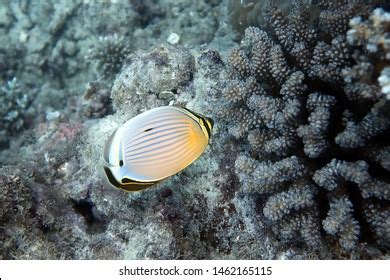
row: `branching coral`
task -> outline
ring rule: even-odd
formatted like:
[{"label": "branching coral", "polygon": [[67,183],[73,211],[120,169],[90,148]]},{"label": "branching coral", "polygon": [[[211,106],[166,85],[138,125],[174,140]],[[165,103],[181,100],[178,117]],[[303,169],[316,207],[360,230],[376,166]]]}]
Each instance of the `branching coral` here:
[{"label": "branching coral", "polygon": [[313,158],[317,158],[320,154],[324,152],[328,149],[329,145],[327,138],[327,136],[330,126],[330,121],[331,111],[335,105],[336,101],[335,97],[321,94],[317,93],[313,93],[308,96],[306,106],[307,110],[311,113],[308,118],[309,125],[302,125],[297,129],[297,133],[299,137],[301,137],[304,144],[304,151],[307,156]]},{"label": "branching coral", "polygon": [[105,78],[111,78],[117,74],[121,68],[126,58],[131,52],[131,48],[126,38],[117,34],[99,37],[99,41],[97,45],[93,46],[89,51],[87,57],[88,60],[97,62],[97,69],[101,75]]},{"label": "branching coral", "polygon": [[22,88],[19,82],[16,78],[14,78],[7,82],[4,86],[0,88],[0,146],[7,142],[7,136],[14,135],[19,131],[20,131],[25,124],[27,114],[27,110],[31,103],[31,98],[27,94]]},{"label": "branching coral", "polygon": [[22,63],[19,59],[14,59],[18,57],[20,58],[24,52],[21,46],[15,44],[10,46],[12,46],[13,47],[3,46],[3,44],[0,48],[0,79],[3,81],[9,80],[13,77],[17,75],[17,69],[21,67]]},{"label": "branching coral", "polygon": [[390,67],[385,67],[382,71],[380,76],[378,79],[379,85],[381,86],[381,90],[382,94],[384,94],[389,101],[390,97]]},{"label": "branching coral", "polygon": [[[356,17],[350,20],[350,29],[347,34],[346,38],[349,44],[361,50],[354,53],[355,66],[344,69],[342,75],[346,84],[345,88],[347,98],[354,100],[358,100],[377,101],[383,94],[386,95],[388,90],[385,85],[388,85],[388,70],[386,70],[389,65],[390,57],[390,41],[389,37],[390,31],[390,20],[388,14],[382,9],[376,9],[366,22],[360,17]],[[375,82],[379,80],[379,85]]]},{"label": "branching coral", "polygon": [[355,148],[365,146],[367,142],[371,140],[377,136],[385,132],[390,126],[390,122],[387,111],[389,106],[388,101],[382,100],[374,105],[371,110],[367,115],[363,117],[361,121],[348,120],[345,125],[345,130],[341,132],[336,136],[335,140],[338,145],[345,148]]},{"label": "branching coral", "polygon": [[[317,249],[324,245],[323,238],[326,234],[333,236],[345,251],[356,251],[360,240],[372,240],[366,232],[374,232],[378,248],[387,248],[390,238],[385,215],[388,211],[389,191],[388,157],[389,103],[379,93],[386,85],[386,72],[380,72],[388,63],[386,52],[382,46],[373,54],[367,55],[367,44],[373,41],[365,37],[384,36],[385,22],[389,15],[381,10],[375,10],[368,22],[361,19],[357,27],[354,19],[350,22],[352,28],[364,28],[371,31],[369,35],[349,31],[348,36],[355,34],[355,40],[346,39],[347,24],[352,16],[366,16],[368,5],[350,4],[338,2],[319,5],[319,24],[311,21],[310,6],[295,0],[288,15],[271,2],[264,6],[263,12],[267,27],[262,29],[253,27],[247,28],[242,43],[228,52],[226,79],[211,91],[212,98],[222,98],[225,108],[217,111],[216,116],[222,122],[227,119],[227,132],[244,143],[241,147],[243,151],[236,159],[235,168],[245,193],[261,193],[267,197],[260,206],[261,212],[278,238],[287,242],[301,239],[308,245]],[[368,73],[356,71],[364,67],[372,68],[373,79],[361,78]],[[373,94],[368,103],[363,91]]]},{"label": "branching coral", "polygon": [[320,186],[330,191],[332,191],[342,186],[344,181],[349,181],[355,183],[360,189],[362,197],[366,199],[372,197],[386,200],[390,200],[390,184],[387,183],[380,180],[371,178],[368,172],[368,165],[365,161],[347,162],[333,159],[330,163],[314,173],[313,180]]},{"label": "branching coral", "polygon": [[330,204],[330,209],[326,218],[322,223],[325,230],[328,233],[335,236],[338,235],[340,244],[342,247],[348,250],[351,250],[355,248],[358,237],[360,231],[360,227],[358,223],[353,216],[353,206],[350,200],[346,197],[339,198],[335,198],[331,199]]}]

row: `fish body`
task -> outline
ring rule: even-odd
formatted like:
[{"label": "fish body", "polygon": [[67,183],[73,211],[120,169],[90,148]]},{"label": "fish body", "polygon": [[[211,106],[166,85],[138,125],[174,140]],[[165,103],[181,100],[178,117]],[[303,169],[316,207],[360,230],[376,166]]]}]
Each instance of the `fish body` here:
[{"label": "fish body", "polygon": [[203,153],[207,146],[210,138],[213,124],[212,120],[206,117],[191,111],[187,109],[173,106],[164,106],[149,110],[129,120],[116,130],[107,141],[104,151],[104,156],[106,163],[104,169],[109,182],[116,187],[128,191],[136,191],[144,189],[154,185],[160,181],[181,171],[193,162]]}]

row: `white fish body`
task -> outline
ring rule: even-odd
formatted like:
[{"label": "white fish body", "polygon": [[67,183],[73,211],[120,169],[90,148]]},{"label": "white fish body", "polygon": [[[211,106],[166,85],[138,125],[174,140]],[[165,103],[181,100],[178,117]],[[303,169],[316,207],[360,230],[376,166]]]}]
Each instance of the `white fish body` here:
[{"label": "white fish body", "polygon": [[179,172],[196,160],[204,151],[208,144],[212,128],[212,120],[186,109],[172,106],[165,106],[152,109],[137,116],[129,120],[116,130],[107,142],[105,147],[104,156],[107,163],[105,167],[105,171],[110,183],[119,188],[130,191],[135,191],[143,189],[153,185],[162,180]]}]

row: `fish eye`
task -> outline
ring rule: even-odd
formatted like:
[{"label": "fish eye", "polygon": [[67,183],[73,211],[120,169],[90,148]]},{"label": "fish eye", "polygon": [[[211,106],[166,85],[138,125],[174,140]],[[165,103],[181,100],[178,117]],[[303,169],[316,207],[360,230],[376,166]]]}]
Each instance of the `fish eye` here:
[{"label": "fish eye", "polygon": [[119,166],[123,166],[124,162],[123,164],[123,160],[120,160],[119,162]]}]

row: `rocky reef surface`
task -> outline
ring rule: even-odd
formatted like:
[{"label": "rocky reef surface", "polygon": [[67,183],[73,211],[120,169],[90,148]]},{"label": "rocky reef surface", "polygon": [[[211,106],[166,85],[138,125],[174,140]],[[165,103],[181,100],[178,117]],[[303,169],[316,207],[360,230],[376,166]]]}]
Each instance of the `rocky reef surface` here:
[{"label": "rocky reef surface", "polygon": [[[174,1],[169,0],[125,1],[21,1],[7,1],[0,9],[0,203],[0,259],[338,259],[380,259],[389,257],[390,231],[390,151],[389,147],[390,107],[390,17],[388,7],[368,5],[358,1],[329,1],[317,3],[306,1],[238,1],[230,0]],[[213,118],[215,125],[210,145],[202,156],[189,167],[154,187],[138,193],[126,193],[109,186],[102,172],[104,144],[113,131],[128,119],[146,110],[163,105],[183,106]]]}]

